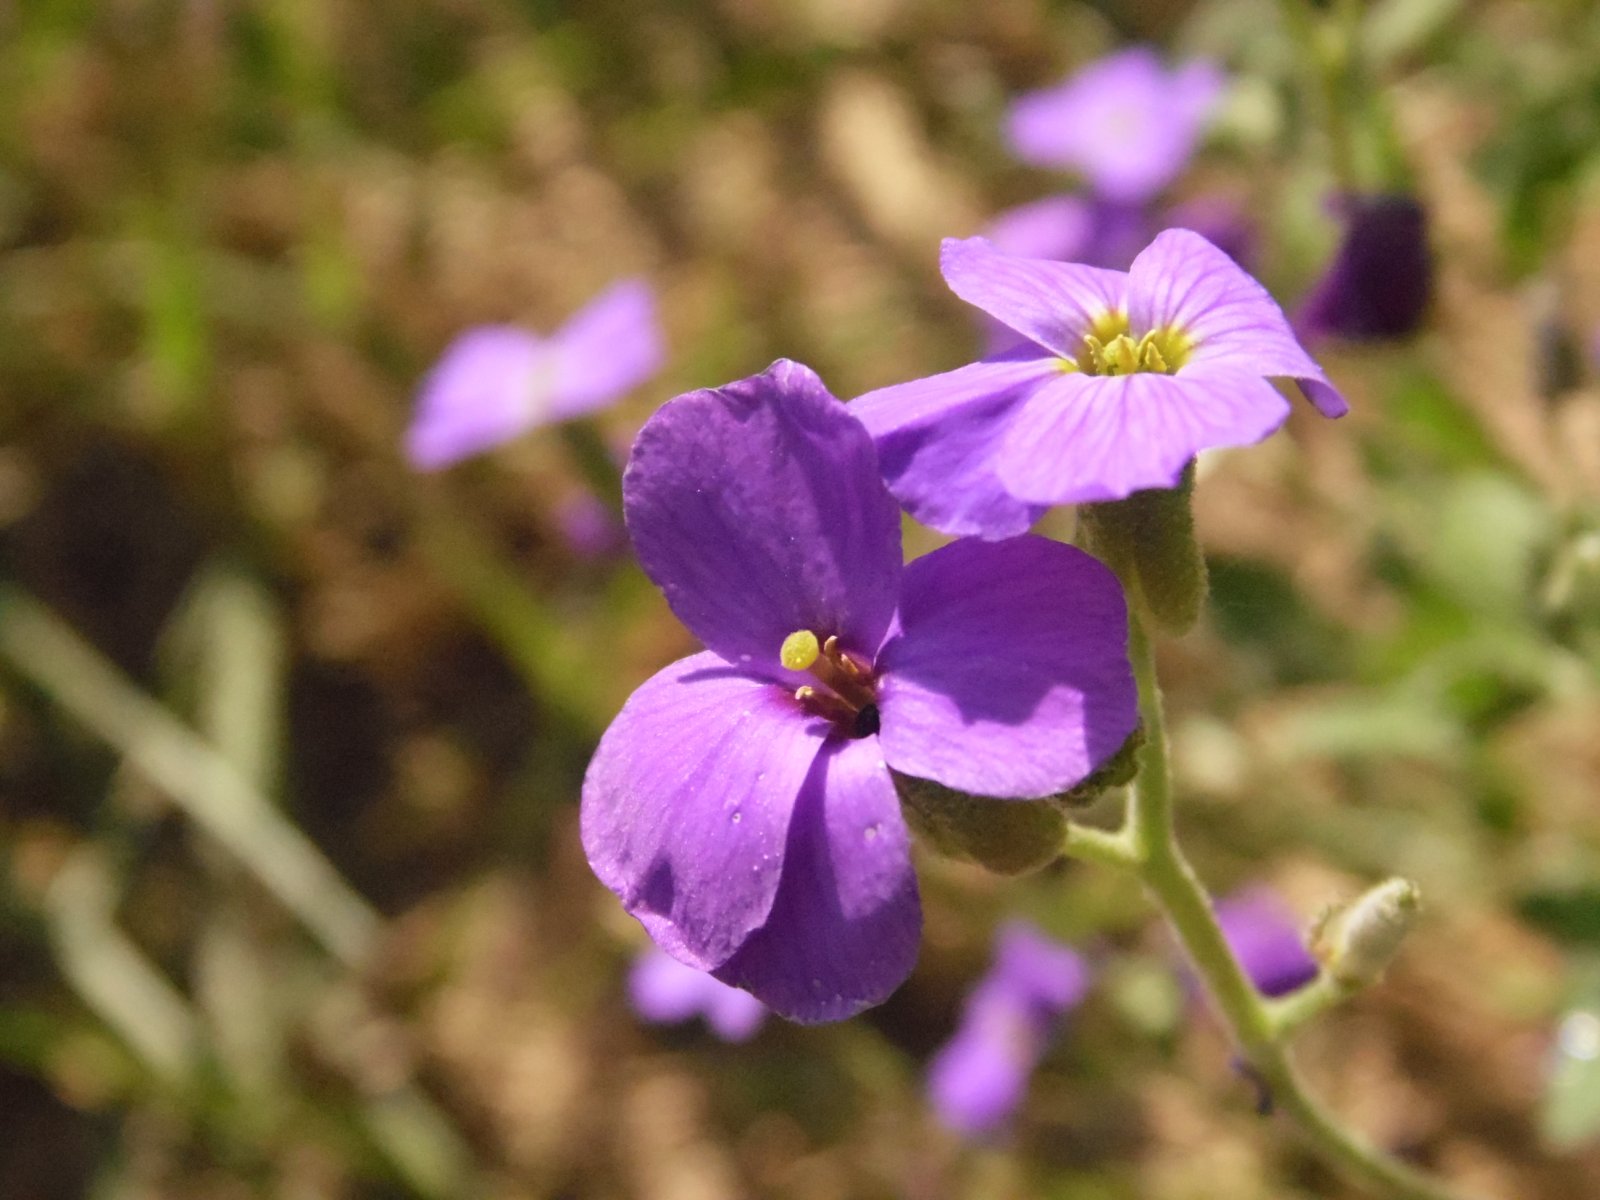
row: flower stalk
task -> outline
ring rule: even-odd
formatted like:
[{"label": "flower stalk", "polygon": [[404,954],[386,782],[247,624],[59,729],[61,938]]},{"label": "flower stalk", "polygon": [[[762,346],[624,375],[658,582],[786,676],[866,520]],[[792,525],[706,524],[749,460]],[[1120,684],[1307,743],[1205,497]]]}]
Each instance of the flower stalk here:
[{"label": "flower stalk", "polygon": [[1111,865],[1125,865],[1137,874],[1169,922],[1243,1056],[1267,1090],[1274,1108],[1288,1115],[1307,1144],[1349,1180],[1388,1200],[1468,1200],[1460,1193],[1410,1167],[1349,1130],[1305,1090],[1286,1045],[1292,1032],[1305,1022],[1360,989],[1326,971],[1301,990],[1274,1001],[1262,996],[1250,981],[1224,936],[1210,897],[1179,846],[1174,827],[1165,722],[1152,642],[1139,612],[1131,612],[1129,648],[1137,686],[1144,737],[1139,774],[1130,792],[1123,830],[1112,834],[1071,825],[1065,844],[1066,854]]}]

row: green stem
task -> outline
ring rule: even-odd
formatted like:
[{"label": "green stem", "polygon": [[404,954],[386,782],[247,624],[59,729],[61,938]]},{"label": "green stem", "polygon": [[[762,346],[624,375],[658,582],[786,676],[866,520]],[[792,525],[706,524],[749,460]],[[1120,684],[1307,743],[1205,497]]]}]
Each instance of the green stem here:
[{"label": "green stem", "polygon": [[1306,88],[1308,103],[1321,121],[1328,143],[1331,170],[1340,189],[1349,193],[1362,190],[1347,102],[1349,65],[1356,52],[1357,29],[1343,12],[1332,26],[1311,9],[1306,0],[1282,0],[1280,7],[1286,24],[1302,55],[1312,66],[1315,73],[1313,81]]},{"label": "green stem", "polygon": [[1128,802],[1127,831],[1140,859],[1136,870],[1171,924],[1246,1059],[1268,1089],[1274,1105],[1292,1118],[1305,1142],[1352,1181],[1389,1200],[1458,1200],[1455,1193],[1344,1129],[1336,1119],[1307,1094],[1282,1039],[1292,1027],[1280,1015],[1293,1009],[1272,1009],[1251,984],[1225,940],[1208,895],[1177,843],[1174,828],[1163,711],[1151,642],[1136,615],[1131,618],[1130,648],[1145,735],[1138,776]]},{"label": "green stem", "polygon": [[1265,1001],[1270,1028],[1275,1039],[1281,1041],[1286,1039],[1296,1030],[1317,1016],[1352,996],[1360,988],[1324,972],[1315,979],[1286,996]]},{"label": "green stem", "polygon": [[588,421],[571,421],[559,425],[560,435],[574,464],[594,494],[614,513],[620,516],[623,512],[621,473],[615,460],[596,426]]}]

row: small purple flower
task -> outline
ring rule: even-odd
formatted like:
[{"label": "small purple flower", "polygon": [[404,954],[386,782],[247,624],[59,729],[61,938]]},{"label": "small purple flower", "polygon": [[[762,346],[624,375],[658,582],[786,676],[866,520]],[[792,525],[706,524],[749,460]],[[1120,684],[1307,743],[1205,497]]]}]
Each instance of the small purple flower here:
[{"label": "small purple flower", "polygon": [[805,1023],[843,1018],[886,998],[912,968],[920,934],[920,908],[909,843],[890,769],[982,796],[1025,798],[1058,794],[1112,756],[1136,726],[1136,695],[1125,653],[1126,609],[1113,575],[1087,554],[1044,538],[957,542],[902,566],[899,511],[883,484],[869,435],[807,367],[781,360],[760,376],[669,401],[641,430],[624,478],[625,513],[639,561],[706,650],[667,667],[638,688],[602,738],[584,780],[581,825],[584,848],[598,877],[672,957],[750,991],[780,1014]]},{"label": "small purple flower", "polygon": [[983,238],[945,241],[941,261],[944,277],[955,293],[1027,339],[1021,347],[956,370],[869,393],[850,405],[877,442],[880,463],[892,492],[916,519],[946,532],[1004,539],[1024,531],[1051,505],[1114,500],[1141,489],[1172,487],[1199,450],[1258,442],[1285,422],[1290,406],[1269,378],[1292,378],[1325,416],[1340,417],[1348,406],[1295,339],[1282,312],[1264,288],[1203,237],[1188,230],[1167,230],[1137,256],[1128,273],[1002,254]]},{"label": "small purple flower", "polygon": [[1300,307],[1294,324],[1306,340],[1331,337],[1359,340],[1377,340],[1406,337],[1420,328],[1431,297],[1433,270],[1425,210],[1415,198],[1404,194],[1372,195],[1343,194],[1330,201],[1331,209],[1345,222],[1344,236],[1329,266]]},{"label": "small purple flower", "polygon": [[1296,990],[1316,977],[1320,968],[1307,948],[1293,915],[1271,889],[1257,886],[1240,891],[1216,904],[1216,916],[1226,939],[1245,972],[1261,992],[1270,997],[1280,996]]},{"label": "small purple flower", "polygon": [[1080,1003],[1089,986],[1090,972],[1084,960],[1072,949],[1054,942],[1026,923],[1012,921],[999,932],[995,959],[988,973],[968,996],[960,1028],[931,1061],[928,1077],[928,1097],[944,1125],[968,1136],[989,1135],[1004,1127],[1023,1099],[1030,1077],[1057,1034],[1066,1015]]},{"label": "small purple flower", "polygon": [[1135,46],[1093,62],[1060,85],[1021,96],[1012,106],[1007,121],[1007,136],[1017,156],[1031,165],[1079,171],[1100,197],[1123,203],[1145,202],[1172,181],[1186,167],[1226,85],[1224,75],[1209,61],[1192,61],[1170,72],[1150,47]]},{"label": "small purple flower", "polygon": [[743,1042],[752,1037],[764,1022],[767,1011],[763,1004],[749,993],[724,983],[707,973],[681,963],[659,949],[651,948],[638,957],[629,975],[629,997],[635,1011],[645,1020],[659,1024],[676,1024],[701,1016],[715,1035],[726,1042]]},{"label": "small purple flower", "polygon": [[650,289],[643,280],[627,280],[614,285],[589,303],[548,339],[513,326],[486,326],[464,333],[451,344],[423,383],[416,413],[405,437],[405,455],[418,470],[436,470],[499,445],[541,425],[576,418],[602,408],[658,371],[665,356]]},{"label": "small purple flower", "polygon": [[556,525],[569,550],[582,560],[602,560],[620,552],[626,548],[626,535],[621,519],[614,509],[590,493],[577,494],[562,502],[555,511]]}]

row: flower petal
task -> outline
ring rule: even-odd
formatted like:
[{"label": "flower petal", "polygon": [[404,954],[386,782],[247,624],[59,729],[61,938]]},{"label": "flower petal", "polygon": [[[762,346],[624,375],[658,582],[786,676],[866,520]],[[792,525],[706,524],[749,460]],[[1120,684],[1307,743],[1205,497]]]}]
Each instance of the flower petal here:
[{"label": "flower petal", "polygon": [[1002,538],[1026,532],[1045,509],[1016,501],[1001,485],[992,465],[1012,415],[1036,388],[1059,374],[1050,358],[1037,358],[1037,348],[1030,347],[1030,357],[982,361],[953,371],[869,392],[848,406],[874,437],[881,471],[896,499],[918,521],[950,534]]},{"label": "flower petal", "polygon": [[468,331],[451,343],[422,384],[415,416],[405,435],[405,454],[418,470],[436,470],[492,448],[554,418],[549,398],[549,388],[553,373],[548,347],[532,334],[512,326],[489,326]]},{"label": "flower petal", "polygon": [[1150,47],[1134,46],[1091,63],[1060,86],[1020,96],[1009,114],[1006,134],[1020,159],[1039,166],[1072,168],[1083,174],[1098,197],[1126,203],[1142,203],[1149,200],[1186,167],[1226,80],[1210,62],[1194,61],[1170,73]]},{"label": "flower petal", "polygon": [[751,670],[780,677],[779,652],[784,639],[799,628],[839,636],[845,645],[869,657],[876,651],[894,611],[901,567],[899,510],[880,478],[875,451],[866,430],[806,367],[780,359],[767,372],[721,388],[682,395],[661,408],[638,435],[624,479],[626,519],[640,562],[684,624],[711,650]]},{"label": "flower petal", "polygon": [[1080,196],[1063,195],[1044,198],[1005,210],[990,223],[984,233],[996,250],[1010,255],[1065,261],[1079,261],[1091,248],[1090,244],[1095,228],[1095,205]]},{"label": "flower petal", "polygon": [[1039,390],[1014,418],[996,465],[1003,484],[1015,497],[1034,504],[1068,504],[1120,499],[1139,489],[1175,486],[1186,463],[1202,449],[1255,443],[1279,427],[1289,415],[1288,401],[1260,375],[1223,367],[1186,366],[1176,377],[1150,373],[1100,377],[1068,375]]},{"label": "flower petal", "polygon": [[804,716],[791,696],[772,684],[739,674],[711,653],[700,653],[666,667],[637,689],[603,736],[584,778],[581,818],[582,842],[595,874],[645,926],[657,944],[684,963],[706,970],[724,963],[767,918],[779,886],[793,808],[821,746],[826,727]]},{"label": "flower petal", "polygon": [[1074,359],[1096,319],[1123,306],[1127,279],[1123,273],[1088,266],[1012,256],[1001,252],[983,237],[944,240],[941,251],[941,270],[947,283],[957,296],[1056,354]]},{"label": "flower petal", "polygon": [[1026,1032],[1015,1032],[1012,1014],[1003,1012],[991,1017],[981,1013],[969,1016],[960,1029],[934,1056],[928,1066],[927,1087],[929,1103],[945,1127],[969,1137],[982,1137],[1002,1130],[1022,1103],[1034,1066],[1035,1049],[1026,1042]]},{"label": "flower petal", "polygon": [[1127,620],[1122,592],[1112,572],[1082,550],[1029,534],[1003,542],[958,541],[912,562],[907,566],[898,635],[886,645],[879,659],[881,734],[884,757],[895,770],[977,795],[1005,798],[1044,797],[1070,788],[1114,755],[1138,722],[1136,692],[1126,653]]},{"label": "flower petal", "polygon": [[552,402],[556,417],[563,419],[581,415],[606,405],[659,371],[665,354],[650,286],[641,279],[628,279],[611,286],[572,317],[550,340],[557,372],[552,384]]},{"label": "flower petal", "polygon": [[745,988],[784,1017],[806,1023],[839,1020],[884,1000],[905,979],[914,964],[920,937],[920,906],[907,833],[896,794],[875,739],[831,741],[821,753],[796,806],[780,887],[768,921],[716,975],[726,982]]},{"label": "flower petal", "polygon": [[1339,417],[1349,406],[1298,342],[1285,315],[1266,289],[1209,241],[1190,230],[1170,229],[1158,235],[1130,266],[1127,300],[1131,330],[1135,334],[1175,327],[1194,342],[1186,366],[1222,366],[1269,377],[1293,378],[1324,417]]},{"label": "flower petal", "polygon": [[722,1040],[736,1042],[748,1040],[758,1030],[766,1015],[766,1008],[751,995],[724,983],[711,975],[680,962],[653,946],[635,961],[628,980],[629,999],[634,1009],[645,1021],[661,1024],[679,1023],[702,1014],[709,1027]]}]

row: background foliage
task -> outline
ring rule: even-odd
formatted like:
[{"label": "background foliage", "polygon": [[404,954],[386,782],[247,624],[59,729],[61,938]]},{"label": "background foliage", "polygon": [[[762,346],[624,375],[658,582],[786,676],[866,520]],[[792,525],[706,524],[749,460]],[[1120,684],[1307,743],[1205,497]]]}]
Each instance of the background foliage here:
[{"label": "background foliage", "polygon": [[[927,940],[918,973],[887,1006],[849,1024],[810,1031],[772,1024],[748,1047],[636,1023],[620,985],[641,935],[588,873],[576,840],[576,789],[596,734],[633,685],[691,645],[626,555],[583,556],[563,538],[563,512],[587,487],[571,439],[551,430],[439,477],[414,476],[396,450],[418,377],[455,331],[491,319],[550,329],[613,278],[642,272],[658,286],[672,354],[666,375],[605,416],[600,433],[617,450],[662,399],[798,357],[843,396],[968,361],[978,332],[936,276],[936,242],[1062,184],[1009,161],[996,133],[1006,100],[1130,39],[1223,59],[1237,85],[1185,192],[1238,198],[1261,224],[1263,278],[1286,303],[1303,294],[1337,234],[1321,205],[1330,183],[1302,51],[1268,0],[1079,4],[886,0],[399,0],[39,1],[0,12],[0,1105],[0,1196],[1145,1197],[1344,1196],[1262,1118],[1132,884],[1077,865],[1012,882],[926,857]],[[1214,611],[1166,660],[1184,832],[1215,888],[1270,881],[1304,914],[1390,871],[1420,880],[1429,912],[1390,979],[1305,1037],[1318,1087],[1373,1135],[1494,1195],[1572,1199],[1600,1182],[1600,391],[1591,354],[1600,314],[1600,14],[1581,0],[1357,1],[1373,160],[1401,165],[1430,213],[1440,279],[1430,327],[1409,345],[1322,354],[1356,411],[1334,426],[1302,413],[1266,445],[1207,463],[1197,514],[1213,563]],[[1096,953],[1104,970],[1006,1144],[967,1148],[927,1114],[919,1078],[1010,912]]]}]

